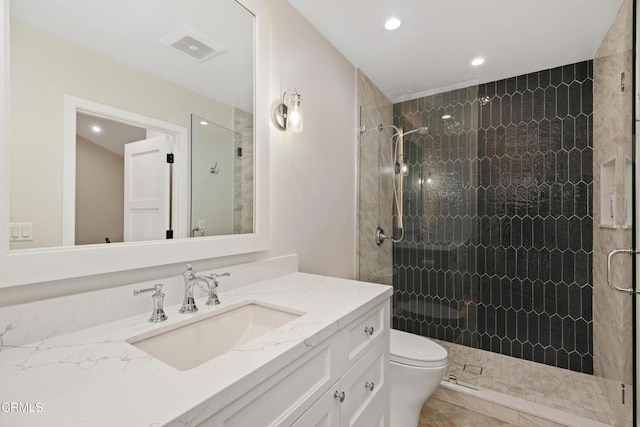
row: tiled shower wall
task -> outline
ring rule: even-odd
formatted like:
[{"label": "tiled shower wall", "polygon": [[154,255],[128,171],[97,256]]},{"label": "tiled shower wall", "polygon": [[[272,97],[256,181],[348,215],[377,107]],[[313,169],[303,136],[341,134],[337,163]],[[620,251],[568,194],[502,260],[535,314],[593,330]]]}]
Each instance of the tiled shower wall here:
[{"label": "tiled shower wall", "polygon": [[428,125],[429,135],[412,134],[405,138],[404,147],[409,168],[403,196],[405,223],[405,239],[394,247],[395,327],[428,336],[586,373],[593,373],[592,270],[593,223],[592,204],[593,162],[593,63],[588,61],[395,104],[394,123],[408,130]]},{"label": "tiled shower wall", "polygon": [[235,151],[234,156],[234,234],[254,233],[253,209],[254,203],[254,190],[253,186],[254,178],[254,149],[253,142],[254,140],[253,115],[237,108],[234,108],[234,147]]}]

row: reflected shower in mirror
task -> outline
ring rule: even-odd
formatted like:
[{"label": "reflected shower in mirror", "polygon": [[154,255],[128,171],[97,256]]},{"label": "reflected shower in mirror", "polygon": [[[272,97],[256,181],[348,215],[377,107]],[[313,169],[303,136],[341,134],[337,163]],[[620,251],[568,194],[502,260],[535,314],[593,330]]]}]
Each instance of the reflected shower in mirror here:
[{"label": "reflected shower in mirror", "polygon": [[206,118],[192,115],[191,134],[191,236],[195,237],[253,233],[253,183],[254,169],[252,135],[252,118],[248,113],[236,112],[234,119],[234,127],[236,131],[226,128]]}]

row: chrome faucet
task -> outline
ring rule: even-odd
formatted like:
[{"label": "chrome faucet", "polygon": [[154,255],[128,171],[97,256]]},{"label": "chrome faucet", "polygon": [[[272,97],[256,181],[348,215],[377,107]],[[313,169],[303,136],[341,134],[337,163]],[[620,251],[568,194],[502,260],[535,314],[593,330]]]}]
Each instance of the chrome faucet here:
[{"label": "chrome faucet", "polygon": [[185,292],[182,306],[178,313],[192,313],[198,311],[193,295],[194,286],[199,283],[205,283],[208,289],[211,289],[212,285],[211,281],[214,280],[210,277],[202,276],[196,276],[190,264],[189,264],[186,271],[183,274],[185,285]]}]

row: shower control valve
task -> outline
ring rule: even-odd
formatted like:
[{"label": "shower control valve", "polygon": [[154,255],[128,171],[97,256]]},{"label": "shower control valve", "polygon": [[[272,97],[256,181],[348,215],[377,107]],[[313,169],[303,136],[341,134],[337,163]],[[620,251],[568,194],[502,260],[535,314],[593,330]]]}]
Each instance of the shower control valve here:
[{"label": "shower control valve", "polygon": [[386,236],[383,229],[381,227],[377,227],[375,235],[375,241],[378,246],[382,245],[385,239],[389,238],[389,236]]}]

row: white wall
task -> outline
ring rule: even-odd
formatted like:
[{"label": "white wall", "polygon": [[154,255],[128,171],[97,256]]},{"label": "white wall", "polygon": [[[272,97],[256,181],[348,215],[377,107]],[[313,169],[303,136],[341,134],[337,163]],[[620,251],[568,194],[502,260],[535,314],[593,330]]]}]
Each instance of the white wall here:
[{"label": "white wall", "polygon": [[[285,0],[264,0],[271,18],[271,101],[274,108],[283,91],[294,85],[302,95],[305,127],[302,134],[284,133],[271,124],[270,158],[271,178],[270,198],[271,214],[271,228],[270,248],[267,252],[194,262],[195,270],[213,269],[291,253],[299,253],[301,271],[355,279],[356,238],[356,69]],[[170,265],[85,278],[0,289],[0,306],[111,287],[175,275],[184,269],[184,265]]]},{"label": "white wall", "polygon": [[356,69],[285,0],[268,0],[272,15],[271,59],[272,99],[276,102],[282,91],[294,86],[303,97],[304,132],[300,134],[285,133],[272,126],[271,135],[271,253],[277,255],[293,252],[299,253],[301,271],[351,278],[355,278],[356,180]]},{"label": "white wall", "polygon": [[105,243],[105,238],[109,238],[112,243],[123,242],[124,216],[124,158],[78,135],[76,149],[76,214],[75,235],[76,245]]}]

